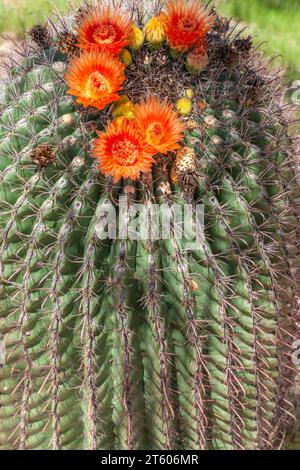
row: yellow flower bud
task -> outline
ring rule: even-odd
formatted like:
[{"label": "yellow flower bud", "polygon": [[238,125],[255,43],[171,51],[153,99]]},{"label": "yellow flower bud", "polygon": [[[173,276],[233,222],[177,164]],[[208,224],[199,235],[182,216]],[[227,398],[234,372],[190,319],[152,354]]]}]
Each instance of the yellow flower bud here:
[{"label": "yellow flower bud", "polygon": [[176,106],[177,110],[182,116],[186,116],[190,114],[192,110],[192,103],[189,99],[185,98],[182,98],[178,100]]},{"label": "yellow flower bud", "polygon": [[193,89],[189,88],[190,89],[186,89],[184,93],[184,96],[188,99],[190,100],[194,97],[194,93]]},{"label": "yellow flower bud", "polygon": [[144,32],[147,43],[148,41],[153,47],[157,48],[160,47],[165,40],[166,37],[164,29],[164,24],[162,20],[162,15],[158,15],[150,19],[146,24],[144,28]]},{"label": "yellow flower bud", "polygon": [[126,49],[123,49],[120,55],[120,61],[127,66],[130,66],[132,63],[132,56],[130,52]]},{"label": "yellow flower bud", "polygon": [[140,49],[143,45],[145,37],[143,31],[135,25],[133,25],[133,29],[129,39],[129,46],[132,50],[136,50]]},{"label": "yellow flower bud", "polygon": [[122,117],[124,117],[128,119],[133,119],[135,116],[135,106],[129,99],[127,95],[123,95],[119,101],[115,104],[112,113],[112,115],[114,119]]}]

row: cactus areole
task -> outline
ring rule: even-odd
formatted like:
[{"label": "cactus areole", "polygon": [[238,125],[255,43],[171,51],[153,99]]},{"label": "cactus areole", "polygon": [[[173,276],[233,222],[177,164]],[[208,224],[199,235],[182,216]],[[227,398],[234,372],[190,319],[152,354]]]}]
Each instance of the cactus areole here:
[{"label": "cactus areole", "polygon": [[[123,2],[117,7],[88,5],[33,28],[1,81],[0,162],[0,449],[104,449],[128,450],[269,449],[282,447],[293,412],[289,391],[293,382],[293,344],[299,337],[297,263],[299,259],[298,188],[294,167],[295,144],[289,130],[293,112],[283,99],[284,91],[269,64],[237,27],[198,1],[172,0],[159,7],[156,1],[151,12],[142,2]],[[157,217],[147,224],[150,207]]]}]

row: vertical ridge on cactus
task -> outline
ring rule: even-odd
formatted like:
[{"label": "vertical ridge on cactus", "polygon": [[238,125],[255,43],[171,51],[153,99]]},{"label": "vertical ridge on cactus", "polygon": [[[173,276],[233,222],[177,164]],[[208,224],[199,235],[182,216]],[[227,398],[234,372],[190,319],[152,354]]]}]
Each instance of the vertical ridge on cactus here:
[{"label": "vertical ridge on cactus", "polygon": [[[174,54],[164,37],[158,49],[143,41],[142,29],[152,17],[165,18],[165,5],[153,8],[150,17],[143,5],[123,1],[117,15],[129,14],[137,36],[131,45],[132,63],[122,64],[117,53],[112,59],[124,72],[119,101],[107,100],[107,106],[95,106],[95,100],[76,102],[76,97],[69,95],[65,76],[70,73],[70,64],[88,54],[94,62],[109,55],[108,51],[72,52],[60,47],[60,38],[72,38],[72,50],[76,47],[73,33],[91,13],[87,7],[48,23],[51,42],[34,41],[30,37],[19,52],[19,60],[8,66],[0,101],[0,318],[0,366],[0,449],[177,449],[281,449],[288,432],[294,409],[289,397],[294,378],[292,357],[294,340],[299,339],[299,193],[295,165],[296,144],[289,128],[294,119],[292,107],[283,99],[284,90],[260,52],[253,49],[251,37],[243,38],[227,20],[218,17],[204,5],[200,10],[210,24],[204,41],[208,62],[201,72],[193,75],[186,68],[187,58],[196,44],[191,44]],[[99,136],[108,140],[110,128],[125,130],[138,125],[139,109],[148,102],[164,103],[168,111],[159,117],[170,125],[167,142],[156,126],[149,140],[161,137],[160,145],[148,155],[148,172],[120,173],[114,180],[109,153],[105,177],[93,155]],[[168,237],[155,237],[156,224],[145,225],[148,237],[114,236],[126,218],[130,227],[141,223],[134,203],[144,208],[157,204],[159,227],[167,214],[170,222]],[[194,216],[199,203],[204,208],[204,225],[200,244],[191,249],[187,239],[178,237],[179,224],[174,209],[188,206]],[[119,147],[118,157],[129,166],[136,164],[135,154]],[[176,114],[176,105],[180,99],[188,100],[189,114],[180,118]],[[151,123],[139,128],[141,146]],[[115,225],[109,223],[108,214],[125,217]],[[181,1],[196,8],[197,2]],[[187,221],[191,230],[192,216]]]}]

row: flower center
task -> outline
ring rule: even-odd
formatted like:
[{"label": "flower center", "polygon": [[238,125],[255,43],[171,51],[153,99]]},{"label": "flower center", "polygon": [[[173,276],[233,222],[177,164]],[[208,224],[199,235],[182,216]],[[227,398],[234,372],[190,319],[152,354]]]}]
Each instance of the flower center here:
[{"label": "flower center", "polygon": [[116,142],[112,145],[112,154],[115,161],[119,164],[124,166],[128,166],[134,164],[138,157],[139,153],[137,146],[134,143],[127,139],[123,139]]},{"label": "flower center", "polygon": [[190,32],[194,31],[196,27],[196,20],[190,17],[184,17],[179,20],[178,25],[180,30],[186,32]]},{"label": "flower center", "polygon": [[103,24],[99,26],[98,26],[94,32],[93,35],[93,40],[100,45],[105,44],[111,44],[115,41],[117,34],[116,30],[112,24]]},{"label": "flower center", "polygon": [[106,79],[104,75],[97,71],[94,71],[89,77],[86,84],[86,93],[89,98],[94,98],[99,96],[99,93],[104,92],[108,93],[110,92],[110,88],[108,80]]},{"label": "flower center", "polygon": [[146,138],[148,143],[154,145],[159,145],[161,141],[161,139],[163,135],[163,125],[159,122],[152,122],[148,127],[146,131]]}]

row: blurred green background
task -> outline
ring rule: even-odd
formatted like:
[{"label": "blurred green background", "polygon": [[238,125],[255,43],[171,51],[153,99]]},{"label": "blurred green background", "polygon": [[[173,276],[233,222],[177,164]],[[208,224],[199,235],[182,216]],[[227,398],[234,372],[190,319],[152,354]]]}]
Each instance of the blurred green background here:
[{"label": "blurred green background", "polygon": [[[274,66],[286,68],[285,76],[288,81],[296,80],[300,75],[300,0],[215,0],[218,9],[223,15],[236,18],[244,24],[248,24],[250,32],[255,35],[258,43],[264,42],[263,47],[267,54],[277,54],[281,55],[274,62]],[[66,9],[69,2],[74,5],[80,3],[80,0],[42,0],[0,0],[0,33],[7,33],[14,36],[22,34],[34,23],[44,18],[54,8]]]}]

